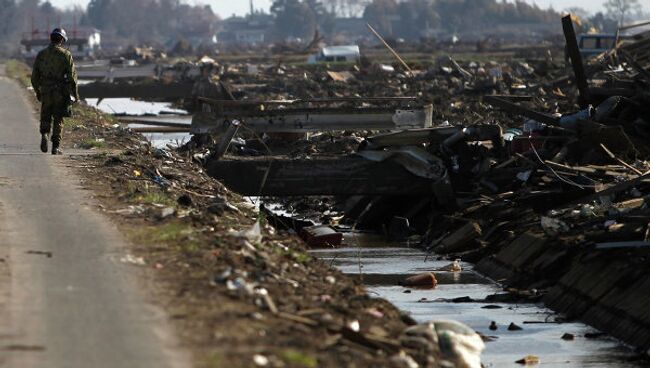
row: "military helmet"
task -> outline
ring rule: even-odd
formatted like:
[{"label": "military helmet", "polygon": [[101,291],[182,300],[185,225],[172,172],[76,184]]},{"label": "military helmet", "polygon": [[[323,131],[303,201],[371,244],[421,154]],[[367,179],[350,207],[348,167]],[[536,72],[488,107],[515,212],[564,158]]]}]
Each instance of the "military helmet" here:
[{"label": "military helmet", "polygon": [[55,36],[59,36],[63,38],[64,42],[67,42],[68,40],[67,34],[65,30],[61,28],[56,28],[52,31],[51,36],[51,37]]}]

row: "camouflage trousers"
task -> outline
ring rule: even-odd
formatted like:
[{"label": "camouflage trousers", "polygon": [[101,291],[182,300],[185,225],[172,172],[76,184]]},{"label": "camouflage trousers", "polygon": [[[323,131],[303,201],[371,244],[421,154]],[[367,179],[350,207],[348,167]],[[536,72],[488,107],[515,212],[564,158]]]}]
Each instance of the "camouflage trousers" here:
[{"label": "camouflage trousers", "polygon": [[63,122],[63,117],[65,116],[69,97],[62,93],[58,92],[50,92],[41,96],[41,100],[42,104],[41,108],[40,127],[40,134],[51,134],[51,141],[55,146],[59,146],[62,138]]}]

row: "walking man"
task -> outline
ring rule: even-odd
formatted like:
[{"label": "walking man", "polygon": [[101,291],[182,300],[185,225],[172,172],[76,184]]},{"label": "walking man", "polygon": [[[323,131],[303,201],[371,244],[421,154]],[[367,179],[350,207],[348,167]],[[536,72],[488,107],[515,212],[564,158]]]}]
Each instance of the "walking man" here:
[{"label": "walking man", "polygon": [[60,147],[62,136],[62,129],[63,117],[71,117],[71,95],[77,102],[79,98],[77,83],[77,75],[71,53],[63,47],[68,39],[65,30],[57,28],[53,30],[50,36],[50,46],[38,53],[34,65],[31,78],[31,82],[38,100],[42,103],[41,110],[40,130],[41,136],[41,151],[45,153],[48,151],[48,138],[51,133],[52,151],[53,156],[62,154]]}]

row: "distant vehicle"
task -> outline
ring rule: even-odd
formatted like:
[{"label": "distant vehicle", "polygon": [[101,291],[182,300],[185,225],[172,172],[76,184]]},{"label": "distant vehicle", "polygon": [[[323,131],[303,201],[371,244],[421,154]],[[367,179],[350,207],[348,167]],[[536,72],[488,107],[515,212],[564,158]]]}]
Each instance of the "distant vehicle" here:
[{"label": "distant vehicle", "polygon": [[360,50],[359,46],[355,45],[348,45],[344,46],[331,46],[322,48],[320,52],[314,55],[310,55],[308,61],[309,63],[330,62],[358,62],[360,59]]},{"label": "distant vehicle", "polygon": [[[616,38],[616,34],[583,34],[578,37],[578,45],[583,58],[589,58],[600,54],[610,50],[615,46]],[[631,36],[619,35],[619,40],[624,40],[631,39]]]}]

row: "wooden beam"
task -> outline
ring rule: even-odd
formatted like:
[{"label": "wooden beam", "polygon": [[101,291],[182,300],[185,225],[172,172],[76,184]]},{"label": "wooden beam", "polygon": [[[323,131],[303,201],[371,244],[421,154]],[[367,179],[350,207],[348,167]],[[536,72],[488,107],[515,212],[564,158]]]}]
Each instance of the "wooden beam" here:
[{"label": "wooden beam", "polygon": [[132,124],[144,125],[149,126],[160,127],[179,128],[187,130],[185,131],[190,131],[191,125],[186,123],[181,123],[166,121],[145,120],[141,119],[119,119],[120,122],[131,125]]},{"label": "wooden beam", "polygon": [[355,156],[344,156],[332,158],[319,158],[307,160],[300,160],[284,158],[232,159],[210,160],[207,165],[207,174],[221,181],[232,190],[242,195],[251,196],[297,196],[322,195],[434,195],[434,182],[411,174],[399,164],[390,161],[374,162]]},{"label": "wooden beam", "polygon": [[232,140],[237,133],[240,127],[240,122],[235,120],[231,123],[226,132],[222,137],[212,158],[216,160],[220,159],[227,151],[229,147]]},{"label": "wooden beam", "polygon": [[121,83],[103,83],[97,82],[79,86],[79,92],[81,97],[85,99],[90,98],[138,98],[149,99],[153,98],[168,99],[186,98],[192,95],[193,83],[173,83],[151,82],[139,84]]},{"label": "wooden beam", "polygon": [[161,127],[151,126],[146,127],[134,127],[130,129],[134,132],[143,133],[189,133],[189,128],[169,127],[159,126]]},{"label": "wooden beam", "polygon": [[384,39],[371,25],[367,23],[367,26],[370,30],[395,57],[404,67],[408,72],[412,72],[412,70],[409,66],[401,57]]},{"label": "wooden beam", "polygon": [[484,97],[486,102],[490,104],[512,113],[518,114],[533,120],[550,125],[555,126],[559,125],[559,119],[547,114],[538,112],[524,107],[511,102],[499,97],[489,95]]},{"label": "wooden beam", "polygon": [[578,103],[582,108],[586,108],[590,100],[587,80],[581,55],[577,40],[577,37],[574,29],[571,15],[566,15],[562,20],[563,29],[566,42],[567,51],[571,61],[574,73],[575,80],[579,91],[579,99]]}]

